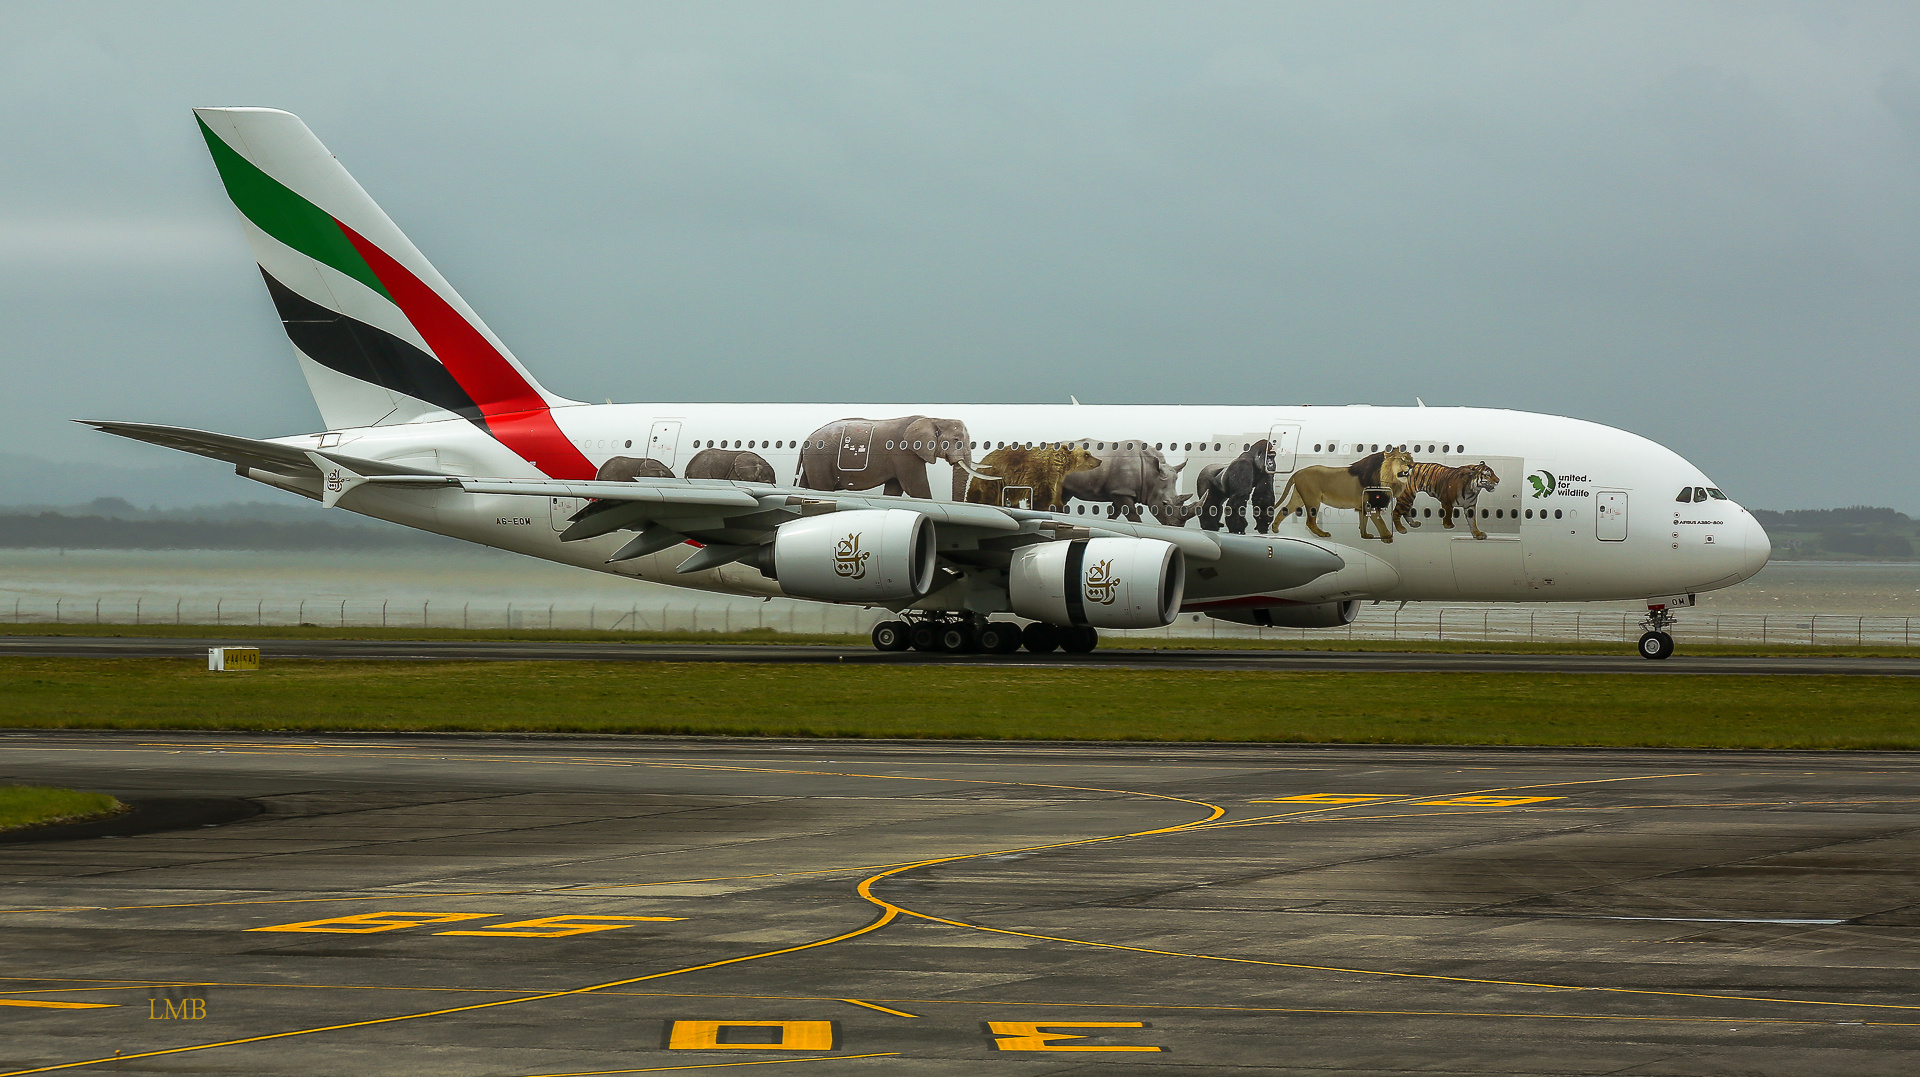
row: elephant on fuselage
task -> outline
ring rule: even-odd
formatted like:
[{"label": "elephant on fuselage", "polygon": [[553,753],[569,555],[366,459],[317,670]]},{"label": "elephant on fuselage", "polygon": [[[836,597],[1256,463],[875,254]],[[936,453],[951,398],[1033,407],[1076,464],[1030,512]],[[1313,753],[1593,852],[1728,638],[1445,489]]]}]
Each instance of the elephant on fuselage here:
[{"label": "elephant on fuselage", "polygon": [[953,466],[951,498],[955,501],[964,501],[967,478],[992,479],[973,464],[968,429],[960,420],[912,416],[879,420],[852,418],[837,420],[813,432],[801,447],[795,484],[805,489],[861,491],[882,487],[886,495],[931,498],[927,466],[940,459]]},{"label": "elephant on fuselage", "polygon": [[595,478],[600,481],[629,481],[639,478],[675,478],[672,469],[654,458],[612,457],[598,468]]},{"label": "elephant on fuselage", "polygon": [[717,479],[772,484],[776,482],[776,475],[770,463],[753,451],[744,450],[709,448],[701,450],[687,462],[684,477],[690,479]]},{"label": "elephant on fuselage", "polygon": [[1131,520],[1138,521],[1142,504],[1162,523],[1177,526],[1183,522],[1182,504],[1186,499],[1175,492],[1180,472],[1187,463],[1169,466],[1161,452],[1137,440],[1099,443],[1082,440],[1077,444],[1091,452],[1099,462],[1095,468],[1068,473],[1064,478],[1063,491],[1071,499],[1107,503],[1109,519],[1124,515]]}]

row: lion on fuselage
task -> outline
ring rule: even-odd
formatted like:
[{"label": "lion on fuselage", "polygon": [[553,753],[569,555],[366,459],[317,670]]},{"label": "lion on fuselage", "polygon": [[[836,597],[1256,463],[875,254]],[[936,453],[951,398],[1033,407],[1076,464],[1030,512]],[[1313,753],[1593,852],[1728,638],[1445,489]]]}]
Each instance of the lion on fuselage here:
[{"label": "lion on fuselage", "polygon": [[[1359,515],[1359,534],[1362,539],[1377,537],[1368,533],[1369,518],[1379,528],[1378,538],[1385,543],[1392,543],[1392,531],[1380,512],[1388,505],[1368,508],[1365,490],[1385,488],[1396,501],[1403,491],[1413,467],[1413,458],[1404,448],[1394,447],[1367,456],[1346,467],[1312,466],[1299,469],[1289,479],[1281,495],[1279,507],[1267,529],[1273,532],[1280,520],[1296,509],[1304,509],[1307,528],[1318,537],[1331,538],[1331,534],[1318,525],[1318,514],[1323,507],[1355,509]],[[1397,529],[1405,534],[1405,527],[1401,524]]]}]

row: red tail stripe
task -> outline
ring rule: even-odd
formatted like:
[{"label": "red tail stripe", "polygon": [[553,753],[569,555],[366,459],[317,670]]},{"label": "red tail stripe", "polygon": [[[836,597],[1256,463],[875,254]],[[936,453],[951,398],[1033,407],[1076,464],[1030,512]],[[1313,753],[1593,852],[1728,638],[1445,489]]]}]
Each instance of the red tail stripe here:
[{"label": "red tail stripe", "polygon": [[336,219],[342,230],[437,357],[486,417],[486,428],[497,439],[551,478],[591,479],[598,470],[559,429],[541,395],[477,329],[436,292],[381,249]]}]

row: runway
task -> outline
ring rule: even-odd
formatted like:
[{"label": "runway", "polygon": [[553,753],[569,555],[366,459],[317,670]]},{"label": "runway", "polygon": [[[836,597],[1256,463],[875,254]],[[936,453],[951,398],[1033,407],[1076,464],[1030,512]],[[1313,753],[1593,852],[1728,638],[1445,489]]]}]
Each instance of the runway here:
[{"label": "runway", "polygon": [[19,732],[0,736],[0,781],[75,785],[133,798],[239,798],[261,813],[229,824],[126,837],[0,845],[0,917],[9,956],[0,985],[0,1073],[448,1074],[475,1077],[691,1071],[901,1075],[1232,1074],[1907,1074],[1920,1026],[1920,804],[1909,755],[1880,754],[780,741]]},{"label": "runway", "polygon": [[865,646],[673,644],[519,641],[435,641],[45,636],[0,636],[0,656],[59,657],[203,657],[210,645],[260,646],[263,659],[715,662],[792,664],[837,663],[888,665],[1024,665],[1087,668],[1349,672],[1460,672],[1918,676],[1920,659],[1819,655],[1780,657],[1699,656],[1681,652],[1663,662],[1640,659],[1624,644],[1619,655],[1487,654],[1351,651],[1155,650],[1113,647],[1083,655],[1021,653],[1007,656],[875,651]]}]

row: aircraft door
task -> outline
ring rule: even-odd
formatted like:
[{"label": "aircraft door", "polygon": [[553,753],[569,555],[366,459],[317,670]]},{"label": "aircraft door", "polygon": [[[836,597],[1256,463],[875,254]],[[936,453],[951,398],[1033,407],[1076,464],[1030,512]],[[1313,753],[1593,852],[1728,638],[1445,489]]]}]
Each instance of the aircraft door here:
[{"label": "aircraft door", "polygon": [[837,466],[841,472],[864,471],[869,461],[873,426],[872,422],[847,422],[842,427],[839,440]]},{"label": "aircraft door", "polygon": [[663,420],[652,423],[646,456],[670,468],[676,467],[677,446],[680,434],[681,422],[676,420]]},{"label": "aircraft door", "polygon": [[1624,541],[1628,534],[1628,495],[1625,491],[1609,490],[1596,491],[1596,537],[1601,541]]},{"label": "aircraft door", "polygon": [[1003,488],[1001,496],[1002,507],[1026,509],[1032,509],[1033,491],[1032,486],[1014,486]]},{"label": "aircraft door", "polygon": [[1300,436],[1300,426],[1296,424],[1276,424],[1270,429],[1269,439],[1274,465],[1272,470],[1276,474],[1290,474],[1295,468]]}]

